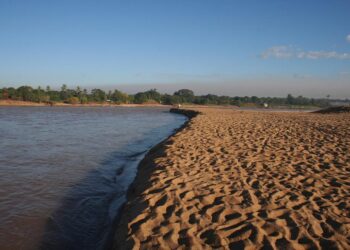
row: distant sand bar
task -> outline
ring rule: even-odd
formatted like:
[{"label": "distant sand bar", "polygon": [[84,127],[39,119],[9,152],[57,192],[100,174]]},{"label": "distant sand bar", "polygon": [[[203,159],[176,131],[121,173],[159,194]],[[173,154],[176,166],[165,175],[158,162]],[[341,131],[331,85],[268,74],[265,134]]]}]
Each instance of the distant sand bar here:
[{"label": "distant sand bar", "polygon": [[114,244],[116,249],[258,249],[350,249],[350,114],[329,114],[243,111],[226,109],[196,109],[202,113],[195,117],[179,132],[152,150],[142,162],[136,179],[132,187],[115,236]]}]

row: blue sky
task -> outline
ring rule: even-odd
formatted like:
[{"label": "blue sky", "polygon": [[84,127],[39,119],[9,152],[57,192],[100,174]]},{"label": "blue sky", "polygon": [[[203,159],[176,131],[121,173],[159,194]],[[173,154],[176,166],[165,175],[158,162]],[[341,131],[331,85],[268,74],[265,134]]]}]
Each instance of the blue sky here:
[{"label": "blue sky", "polygon": [[335,97],[350,97],[350,36],[350,1],[343,0],[275,1],[194,0],[84,1],[12,1],[0,0],[0,86],[17,86],[25,84],[57,87],[64,83],[72,86],[111,88],[118,87],[127,91],[134,91],[138,88],[156,87],[166,93],[181,86],[194,89],[198,93],[213,92],[217,94],[244,95],[278,95],[283,96],[290,92],[307,96],[323,96],[330,94]]}]

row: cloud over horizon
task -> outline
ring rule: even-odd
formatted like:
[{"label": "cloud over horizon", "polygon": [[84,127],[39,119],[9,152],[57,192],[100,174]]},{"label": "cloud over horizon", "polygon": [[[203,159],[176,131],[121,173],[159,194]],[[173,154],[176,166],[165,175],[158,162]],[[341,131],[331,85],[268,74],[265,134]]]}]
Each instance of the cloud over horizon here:
[{"label": "cloud over horizon", "polygon": [[[269,48],[263,52],[261,53],[260,57],[264,59],[272,58],[281,59],[311,59],[315,60],[320,59],[328,59],[349,60],[350,58],[350,53],[342,53],[334,51],[304,51],[300,49],[291,46],[283,45],[277,45],[279,46],[274,46]],[[350,34],[348,37],[350,41]]]},{"label": "cloud over horizon", "polygon": [[346,39],[349,43],[350,41],[350,33],[349,35],[347,35]]}]

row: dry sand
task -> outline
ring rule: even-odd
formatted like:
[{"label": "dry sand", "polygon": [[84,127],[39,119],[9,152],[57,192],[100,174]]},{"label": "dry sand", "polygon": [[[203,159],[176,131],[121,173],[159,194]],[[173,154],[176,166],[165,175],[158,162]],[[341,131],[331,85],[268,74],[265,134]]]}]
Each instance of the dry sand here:
[{"label": "dry sand", "polygon": [[191,120],[185,128],[152,150],[141,163],[137,177],[128,195],[128,201],[121,216],[114,242],[114,249],[244,249],[346,249],[350,248],[350,114],[316,114],[310,113],[237,111],[226,109],[199,109],[202,113]]},{"label": "dry sand", "polygon": [[0,100],[0,106],[45,106],[48,104],[42,103],[33,102],[25,101],[9,100],[11,99],[7,100]]}]

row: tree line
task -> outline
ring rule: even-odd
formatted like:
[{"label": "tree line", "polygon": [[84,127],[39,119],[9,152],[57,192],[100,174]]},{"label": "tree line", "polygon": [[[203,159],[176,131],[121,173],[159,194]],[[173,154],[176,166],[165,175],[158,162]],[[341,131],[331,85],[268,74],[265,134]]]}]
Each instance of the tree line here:
[{"label": "tree line", "polygon": [[41,102],[53,104],[57,102],[62,102],[72,104],[103,103],[107,102],[117,104],[168,104],[166,105],[183,104],[215,105],[256,106],[262,106],[267,103],[270,106],[316,106],[323,107],[329,105],[329,97],[316,99],[301,96],[295,97],[289,94],[285,97],[266,97],[248,96],[240,97],[220,96],[211,94],[196,96],[192,90],[186,89],[182,89],[175,92],[172,95],[159,93],[156,89],[151,89],[147,91],[130,95],[121,91],[117,90],[107,92],[98,88],[90,90],[80,88],[79,86],[74,89],[69,89],[65,84],[58,90],[52,90],[49,85],[44,89],[40,87],[36,88],[29,86],[22,86],[17,88],[9,87],[0,89],[0,99],[5,99],[36,102]]}]

